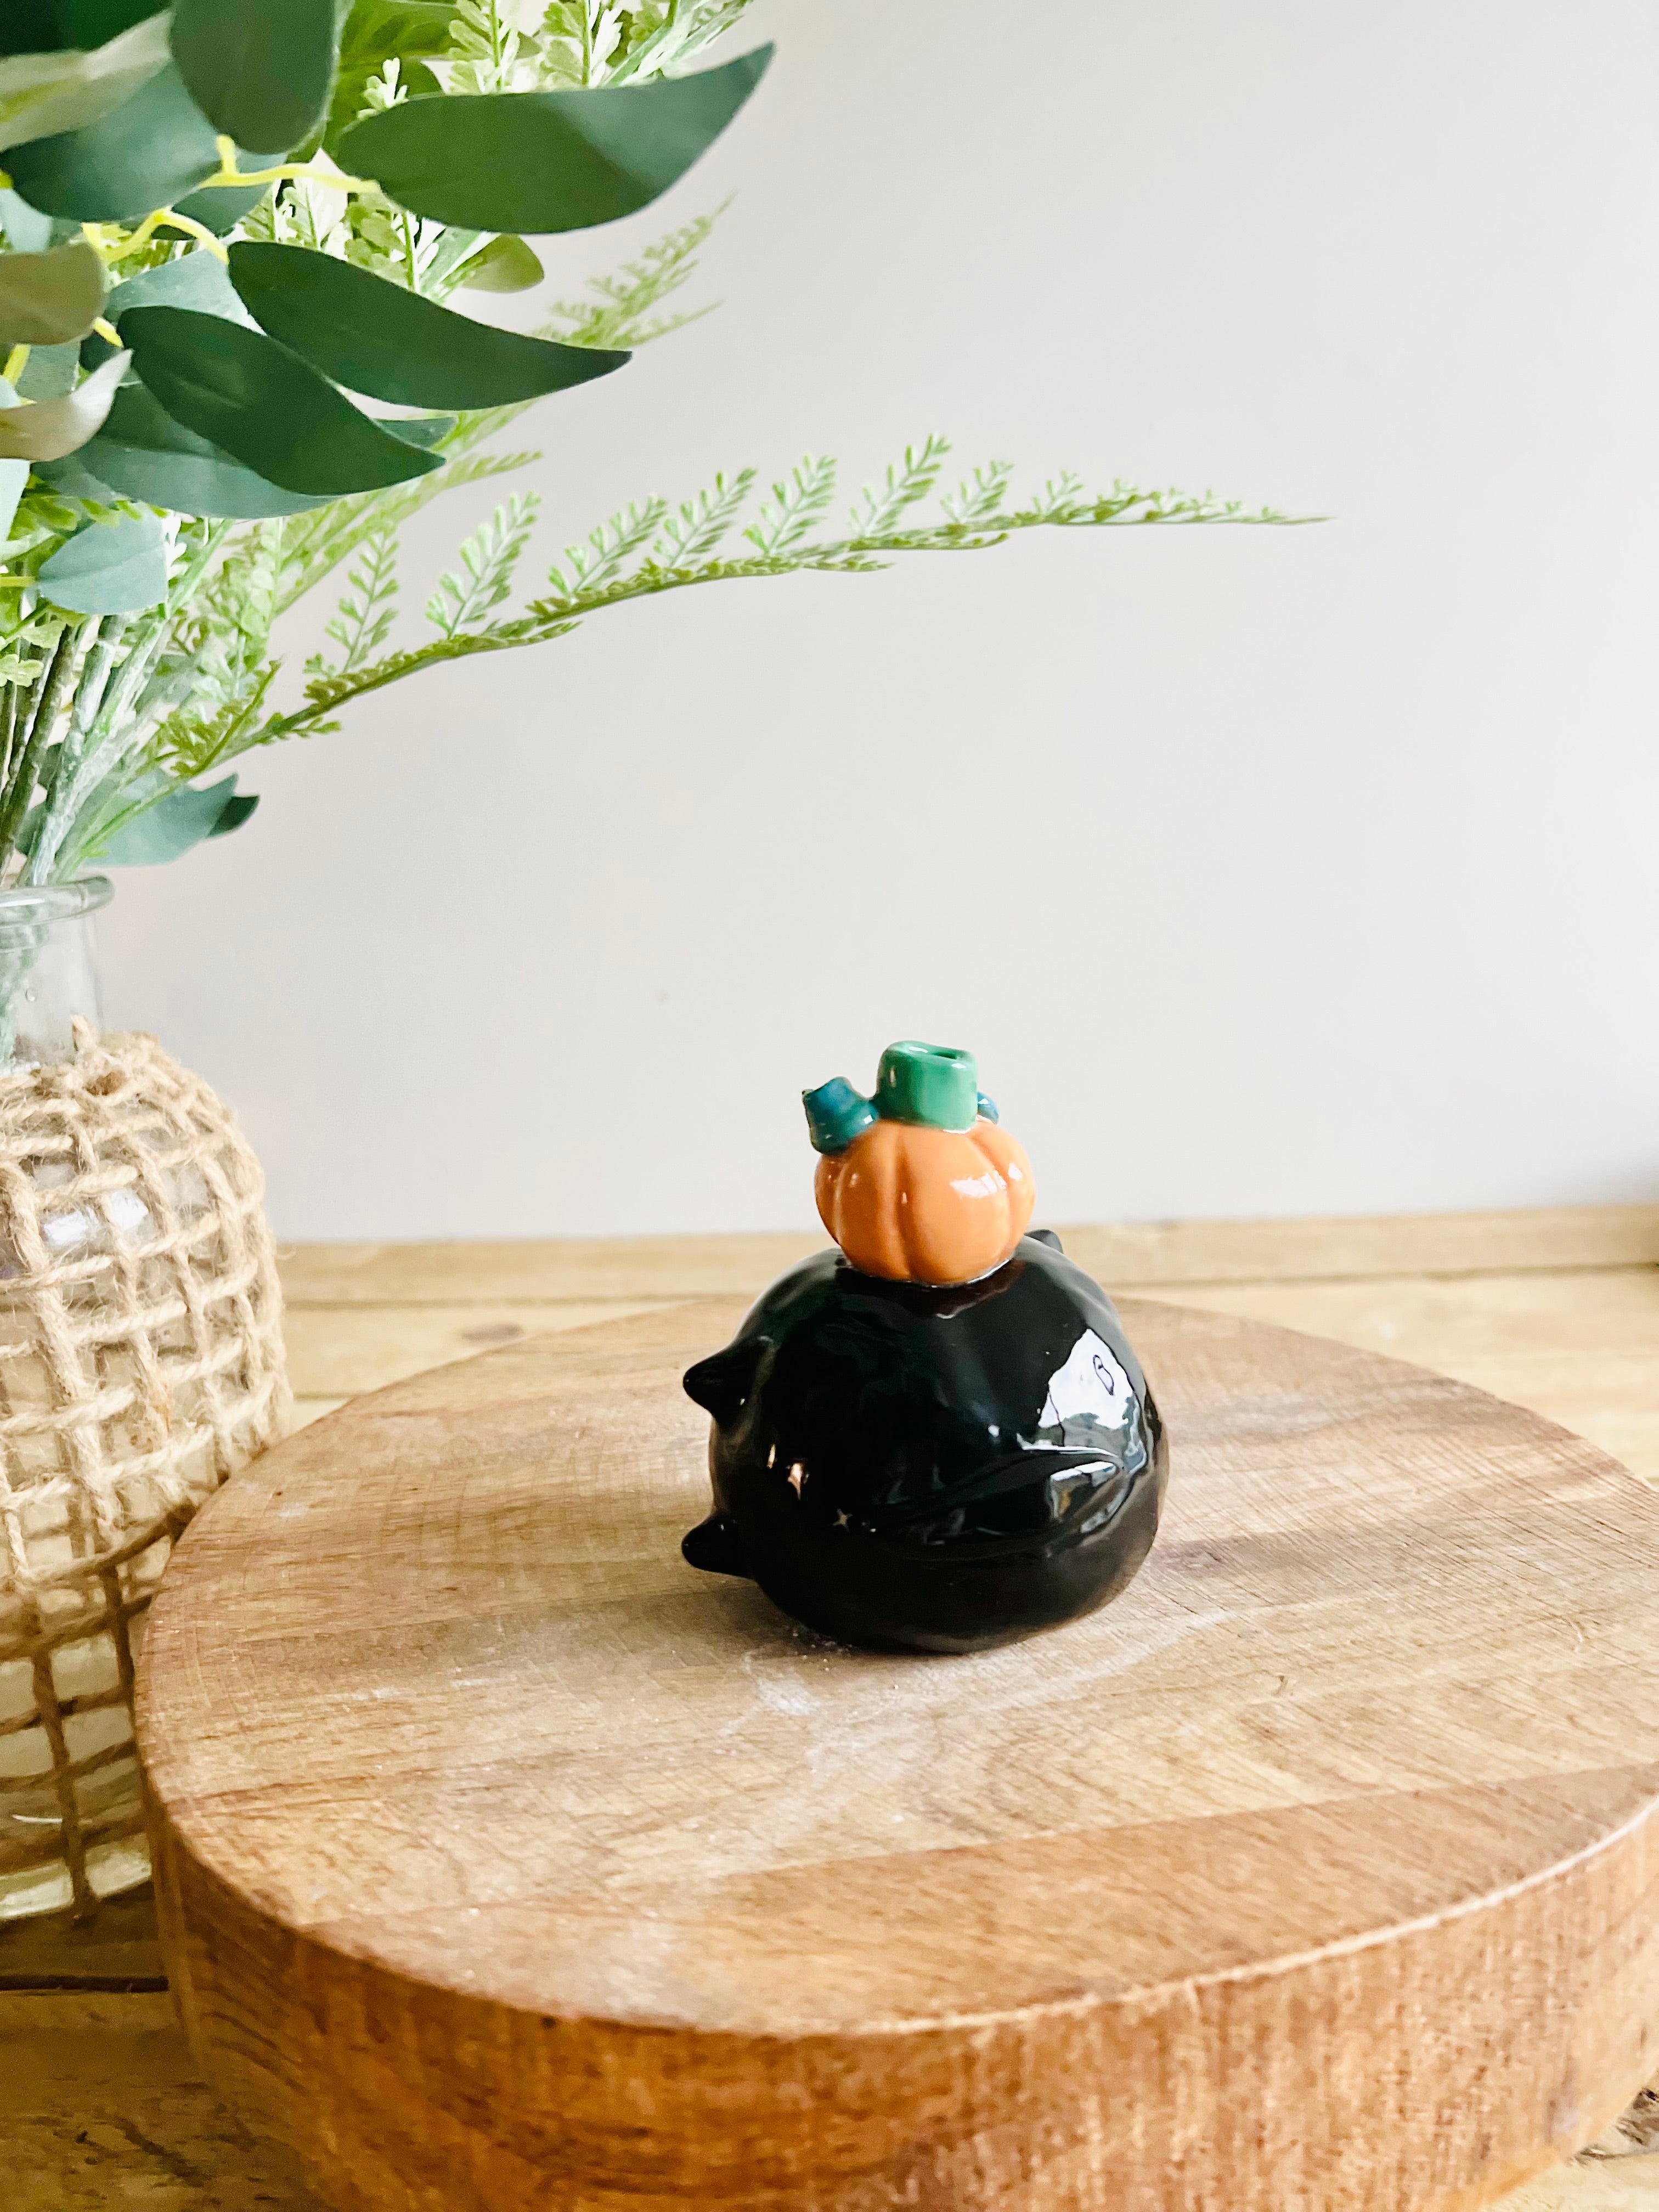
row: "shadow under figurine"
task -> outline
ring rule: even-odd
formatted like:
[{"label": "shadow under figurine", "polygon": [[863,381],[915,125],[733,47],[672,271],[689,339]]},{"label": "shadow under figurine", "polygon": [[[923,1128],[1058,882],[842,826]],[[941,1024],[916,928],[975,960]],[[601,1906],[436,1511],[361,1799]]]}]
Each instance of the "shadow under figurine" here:
[{"label": "shadow under figurine", "polygon": [[1168,1454],[1155,1403],[1109,1298],[1047,1231],[1026,1234],[1035,1196],[1029,1162],[981,1093],[971,1054],[905,1042],[884,1053],[872,1100],[839,1078],[805,1095],[821,1217],[842,1249],[817,1255],[786,1273],[752,1308],[731,1346],[688,1370],[684,1388],[712,1417],[713,1514],[684,1539],[684,1556],[695,1567],[752,1578],[785,1613],[830,1638],[866,1647],[959,1654],[1015,1640],[1093,1611],[1126,1587],[1152,1546],[1164,1484]]}]

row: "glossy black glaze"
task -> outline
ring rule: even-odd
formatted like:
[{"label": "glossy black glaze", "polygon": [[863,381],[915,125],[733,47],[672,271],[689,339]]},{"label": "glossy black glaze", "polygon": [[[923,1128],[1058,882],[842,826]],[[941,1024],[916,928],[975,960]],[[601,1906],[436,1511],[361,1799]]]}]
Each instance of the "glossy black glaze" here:
[{"label": "glossy black glaze", "polygon": [[867,1646],[959,1654],[1014,1640],[1091,1611],[1126,1587],[1153,1542],[1168,1463],[1162,1425],[1139,1364],[1105,1293],[1046,1236],[1027,1236],[1006,1265],[980,1282],[942,1289],[880,1280],[856,1272],[837,1251],[816,1255],[781,1277],[750,1310],[732,1345],[687,1371],[684,1387],[712,1416],[713,1515],[684,1540],[691,1565],[751,1577],[784,1612],[836,1639]]}]

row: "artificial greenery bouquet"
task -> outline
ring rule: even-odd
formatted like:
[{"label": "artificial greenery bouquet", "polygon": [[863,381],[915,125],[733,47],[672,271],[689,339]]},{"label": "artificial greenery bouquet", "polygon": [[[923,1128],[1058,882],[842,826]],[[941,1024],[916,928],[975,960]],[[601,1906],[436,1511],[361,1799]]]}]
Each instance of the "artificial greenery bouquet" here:
[{"label": "artificial greenery bouquet", "polygon": [[[684,281],[709,219],[690,222],[526,337],[478,319],[467,302],[543,282],[534,237],[609,222],[649,204],[692,165],[756,89],[770,49],[706,65],[702,52],[744,15],[739,0],[183,0],[159,15],[144,0],[8,0],[0,35],[0,886],[64,883],[93,864],[166,860],[242,823],[256,805],[222,769],[256,746],[331,728],[343,704],[439,661],[552,640],[603,607],[691,584],[810,570],[867,571],[894,552],[981,549],[1028,527],[1242,519],[1231,506],[1117,488],[1096,497],[1067,476],[1012,505],[1006,465],[982,468],[924,517],[948,449],[937,438],[909,449],[839,532],[829,526],[835,465],[809,459],[759,500],[748,467],[678,504],[653,498],[626,507],[566,553],[519,612],[503,612],[538,516],[534,493],[511,498],[467,542],[426,605],[423,635],[397,645],[398,530],[434,495],[533,459],[490,442],[532,401],[623,369],[633,350],[684,319],[662,307]],[[319,654],[284,697],[272,624],[343,564],[347,585]]]}]

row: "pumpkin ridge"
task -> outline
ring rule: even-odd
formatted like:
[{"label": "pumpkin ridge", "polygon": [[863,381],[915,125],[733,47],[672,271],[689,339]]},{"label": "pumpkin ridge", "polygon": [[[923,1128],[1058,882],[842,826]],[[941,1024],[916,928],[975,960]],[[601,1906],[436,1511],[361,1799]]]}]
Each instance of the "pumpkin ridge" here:
[{"label": "pumpkin ridge", "polygon": [[925,1279],[916,1246],[913,1212],[907,1198],[912,1177],[911,1146],[913,1140],[908,1125],[893,1124],[899,1133],[896,1144],[899,1173],[899,1197],[894,1211],[907,1278],[913,1281]]},{"label": "pumpkin ridge", "polygon": [[855,1268],[880,1279],[936,1285],[980,1280],[1003,1265],[1018,1246],[1033,1210],[1035,1192],[1022,1146],[984,1115],[966,1131],[881,1116],[840,1152],[821,1153],[815,1180],[820,1214],[830,1236]]},{"label": "pumpkin ridge", "polygon": [[975,1127],[966,1133],[972,1147],[983,1169],[994,1176],[1004,1198],[1005,1204],[1011,1216],[1012,1194],[1006,1168],[997,1158],[981,1132],[981,1124],[976,1121]]}]

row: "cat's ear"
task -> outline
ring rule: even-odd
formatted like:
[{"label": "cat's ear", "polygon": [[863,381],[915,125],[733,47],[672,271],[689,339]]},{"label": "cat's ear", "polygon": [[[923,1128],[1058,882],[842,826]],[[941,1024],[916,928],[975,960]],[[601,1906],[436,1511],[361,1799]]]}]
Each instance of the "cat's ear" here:
[{"label": "cat's ear", "polygon": [[744,1560],[741,1536],[736,1522],[726,1515],[716,1512],[687,1533],[682,1542],[682,1555],[689,1565],[700,1570],[750,1579]]},{"label": "cat's ear", "polygon": [[740,1419],[754,1390],[769,1365],[775,1348],[771,1340],[763,1334],[743,1338],[689,1369],[683,1378],[683,1387],[692,1401],[708,1411],[719,1426],[728,1429]]}]

